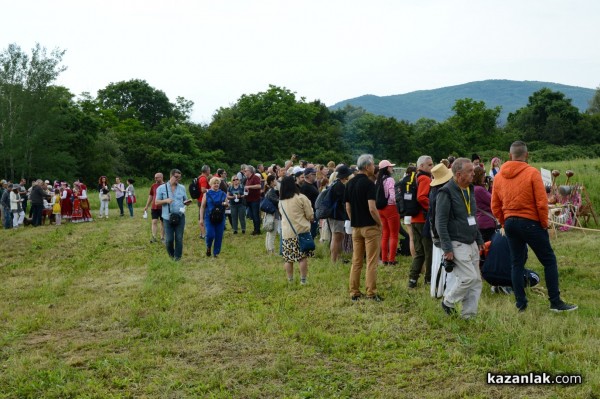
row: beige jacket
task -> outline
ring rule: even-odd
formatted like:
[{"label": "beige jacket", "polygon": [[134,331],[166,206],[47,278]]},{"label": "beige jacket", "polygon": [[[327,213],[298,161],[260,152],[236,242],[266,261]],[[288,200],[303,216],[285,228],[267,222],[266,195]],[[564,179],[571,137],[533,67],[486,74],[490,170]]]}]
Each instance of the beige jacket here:
[{"label": "beige jacket", "polygon": [[314,218],[312,206],[309,199],[304,194],[298,194],[289,199],[279,201],[278,209],[281,214],[282,238],[285,239],[290,239],[296,237],[284,213],[283,208],[298,234],[302,233],[309,232],[311,227],[310,220]]}]

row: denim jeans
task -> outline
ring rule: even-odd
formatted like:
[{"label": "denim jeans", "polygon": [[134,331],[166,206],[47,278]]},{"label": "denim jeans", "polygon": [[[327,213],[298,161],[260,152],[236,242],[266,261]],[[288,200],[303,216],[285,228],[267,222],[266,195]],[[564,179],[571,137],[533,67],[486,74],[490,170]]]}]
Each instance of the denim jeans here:
[{"label": "denim jeans", "polygon": [[527,258],[527,244],[531,248],[544,268],[545,279],[550,301],[552,305],[559,304],[561,301],[560,296],[557,265],[556,257],[550,243],[549,236],[547,230],[541,227],[540,222],[517,217],[509,217],[505,222],[505,230],[511,254],[512,270],[511,268],[512,285],[515,296],[517,308],[521,309],[527,307],[527,300],[524,287],[525,283],[523,277],[525,270],[524,266]]},{"label": "denim jeans", "polygon": [[3,227],[6,229],[10,229],[12,226],[12,212],[10,208],[11,207],[3,207],[3,216],[4,220],[2,221],[3,223]]},{"label": "denim jeans", "polygon": [[181,259],[183,247],[183,240],[185,224],[185,215],[182,213],[180,222],[177,226],[173,227],[170,223],[168,219],[164,220],[165,240],[165,245],[168,253],[170,257],[177,261]]},{"label": "denim jeans", "polygon": [[129,203],[127,205],[130,213],[130,217],[131,217],[135,216],[133,214],[133,204]]},{"label": "denim jeans", "polygon": [[260,201],[258,200],[259,201],[247,202],[248,212],[249,210],[249,215],[253,222],[254,232],[259,233],[260,233]]},{"label": "denim jeans", "polygon": [[123,216],[124,214],[124,210],[123,203],[125,196],[123,196],[116,198],[116,200],[120,211],[120,215]]}]

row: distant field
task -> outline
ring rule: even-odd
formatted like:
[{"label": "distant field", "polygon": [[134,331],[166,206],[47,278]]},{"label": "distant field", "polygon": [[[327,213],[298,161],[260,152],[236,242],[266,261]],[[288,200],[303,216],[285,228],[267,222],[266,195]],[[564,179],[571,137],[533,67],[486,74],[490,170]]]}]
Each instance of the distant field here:
[{"label": "distant field", "polygon": [[[516,313],[512,297],[493,295],[485,283],[478,317],[470,322],[447,317],[422,286],[410,293],[406,287],[410,259],[401,257],[398,267],[379,267],[378,286],[385,303],[351,302],[347,293],[349,265],[331,265],[324,246],[317,247],[317,256],[309,261],[309,285],[287,284],[280,257],[266,255],[263,238],[226,233],[223,254],[218,260],[206,258],[198,236],[196,205],[188,209],[183,260],[179,263],[170,262],[162,245],[149,243],[150,221],[141,218],[147,188],[137,187],[138,202],[134,218],[119,218],[113,205],[110,219],[89,223],[0,231],[3,253],[0,271],[0,398],[146,397],[159,398],[319,398],[326,397],[349,398],[596,398],[600,389],[600,375],[597,371],[600,354],[600,268],[597,261],[600,233],[563,232],[553,242],[559,262],[561,290],[565,300],[579,304],[579,310],[566,314],[552,314],[542,291],[529,291],[530,306],[525,314]],[[569,386],[551,385],[499,386],[486,383],[486,372],[517,373],[582,374],[584,383]],[[598,198],[598,160],[539,165],[551,169],[572,169],[590,189],[593,198]],[[541,266],[532,256],[528,265],[543,275]],[[92,194],[92,207],[96,217],[98,199]]]}]

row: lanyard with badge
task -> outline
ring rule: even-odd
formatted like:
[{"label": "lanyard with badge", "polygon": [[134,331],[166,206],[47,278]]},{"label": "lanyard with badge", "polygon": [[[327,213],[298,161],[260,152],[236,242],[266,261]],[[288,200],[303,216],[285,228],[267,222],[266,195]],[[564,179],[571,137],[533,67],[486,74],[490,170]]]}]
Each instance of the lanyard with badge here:
[{"label": "lanyard with badge", "polygon": [[465,203],[468,214],[467,220],[470,227],[471,226],[476,225],[476,221],[475,217],[471,215],[471,202],[470,191],[470,187],[467,187],[467,198],[465,198],[464,190],[461,189],[461,193],[463,197],[464,203]]}]

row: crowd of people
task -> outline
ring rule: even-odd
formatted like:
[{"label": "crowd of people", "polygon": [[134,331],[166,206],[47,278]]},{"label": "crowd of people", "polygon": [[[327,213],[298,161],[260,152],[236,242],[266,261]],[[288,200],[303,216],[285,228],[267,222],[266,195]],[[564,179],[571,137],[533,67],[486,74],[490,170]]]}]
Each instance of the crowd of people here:
[{"label": "crowd of people", "polygon": [[[1,216],[2,224],[5,229],[18,228],[28,225],[36,227],[47,223],[59,225],[66,222],[76,223],[93,221],[92,212],[90,208],[88,187],[79,179],[74,181],[72,185],[64,181],[54,181],[35,179],[28,188],[26,179],[21,179],[18,183],[2,180],[0,190]],[[123,202],[126,202],[131,218],[134,211],[133,205],[136,201],[134,179],[127,179],[127,188],[116,176],[115,183],[111,185],[105,176],[101,176],[98,181],[98,188],[100,207],[98,215],[99,219],[108,218],[110,198],[113,191],[122,217],[124,214]]]},{"label": "crowd of people", "polygon": [[[206,244],[206,256],[217,258],[221,253],[224,233],[228,221],[233,234],[244,234],[252,222],[252,236],[265,233],[265,252],[282,256],[287,280],[294,282],[294,262],[299,264],[300,285],[308,283],[308,259],[314,255],[315,239],[328,244],[331,263],[348,261],[344,254],[350,255],[349,298],[355,302],[364,299],[380,302],[384,300],[377,289],[377,270],[380,265],[395,267],[400,236],[408,237],[412,261],[407,277],[409,290],[416,290],[421,276],[434,297],[442,298],[440,307],[449,315],[459,314],[466,319],[476,316],[484,278],[492,285],[492,292],[514,293],[518,310],[525,311],[528,305],[524,286],[536,284],[540,276],[525,268],[528,244],[543,265],[552,311],[569,311],[578,308],[561,300],[559,288],[557,264],[548,236],[548,202],[539,171],[527,164],[528,151],[525,143],[518,141],[510,146],[509,159],[503,164],[499,157],[493,158],[487,171],[479,156],[442,159],[436,166],[430,156],[422,155],[396,179],[396,165],[386,159],[376,163],[372,155],[362,154],[354,165],[329,163],[320,165],[292,158],[283,165],[243,165],[228,181],[226,170],[218,169],[213,176],[210,166],[204,165],[189,190],[181,183],[182,172],[173,168],[166,183],[161,172],[156,174],[143,212],[152,211],[152,242],[163,242],[170,258],[176,261],[182,258],[186,208],[196,200],[197,205],[199,237]],[[32,226],[40,225],[41,210],[48,206],[58,225],[62,220],[91,221],[86,186],[78,180],[71,189],[65,182],[49,186],[49,182],[37,180],[28,191],[20,185],[6,183],[6,191],[2,196],[3,216],[17,228],[22,222],[28,197],[32,206]],[[108,203],[113,192],[123,217],[125,200],[132,218],[135,199],[134,181],[129,178],[127,187],[117,178],[112,186],[103,175],[97,183],[100,202],[99,218],[108,218]],[[360,283],[362,268],[366,266],[364,295]]]}]

